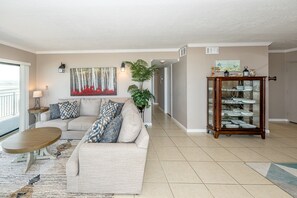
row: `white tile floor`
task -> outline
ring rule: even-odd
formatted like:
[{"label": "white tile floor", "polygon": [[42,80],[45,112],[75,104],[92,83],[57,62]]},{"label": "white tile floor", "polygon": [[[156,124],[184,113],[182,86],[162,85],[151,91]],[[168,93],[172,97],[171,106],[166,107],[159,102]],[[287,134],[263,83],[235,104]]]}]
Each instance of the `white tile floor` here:
[{"label": "white tile floor", "polygon": [[211,197],[220,198],[248,198],[252,197],[261,198],[271,198],[292,197],[246,165],[244,162],[297,162],[297,125],[289,123],[270,123],[270,128],[271,132],[264,141],[258,136],[221,136],[215,140],[211,134],[201,133],[197,133],[187,134],[176,125],[170,117],[161,112],[158,108],[154,107],[153,120],[153,126],[147,129],[150,135],[150,141],[142,193],[139,195],[116,195],[117,198],[123,197],[132,198],[197,198]]}]

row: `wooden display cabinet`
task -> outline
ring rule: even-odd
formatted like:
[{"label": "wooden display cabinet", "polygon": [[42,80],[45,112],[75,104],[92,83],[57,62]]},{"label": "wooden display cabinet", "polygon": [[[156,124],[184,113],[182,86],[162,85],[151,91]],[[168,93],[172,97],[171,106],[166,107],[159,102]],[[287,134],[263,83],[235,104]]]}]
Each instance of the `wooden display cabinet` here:
[{"label": "wooden display cabinet", "polygon": [[265,139],[265,87],[266,77],[262,76],[256,77],[207,77],[207,128],[208,132],[213,132],[215,138],[218,138],[220,134],[230,135],[234,134],[257,135],[261,135],[262,139]]}]

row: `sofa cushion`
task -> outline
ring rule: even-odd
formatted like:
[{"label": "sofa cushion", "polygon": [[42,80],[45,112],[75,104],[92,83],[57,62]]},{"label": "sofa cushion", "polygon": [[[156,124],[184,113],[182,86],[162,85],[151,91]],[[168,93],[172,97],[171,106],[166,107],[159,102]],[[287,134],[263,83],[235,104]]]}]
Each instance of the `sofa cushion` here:
[{"label": "sofa cushion", "polygon": [[80,106],[80,116],[98,116],[99,114],[100,107],[101,101],[101,99],[95,99],[83,98],[85,99],[81,99]]},{"label": "sofa cushion", "polygon": [[59,128],[63,131],[67,131],[68,127],[68,123],[73,120],[71,119],[64,120],[60,119],[53,119],[55,120],[51,120],[44,122],[37,122],[36,124],[36,128],[45,127],[55,127]]},{"label": "sofa cushion", "polygon": [[96,120],[98,118],[95,116],[79,116],[79,117],[74,119],[68,123],[68,130],[72,130],[85,131],[89,129]]},{"label": "sofa cushion", "polygon": [[60,118],[60,111],[58,103],[54,103],[56,104],[50,104],[49,107],[50,115],[50,119],[56,119]]},{"label": "sofa cushion", "polygon": [[117,109],[118,105],[117,103],[105,103],[100,109],[99,119],[97,120],[93,123],[91,132],[89,133],[88,142],[91,143],[96,143],[100,142],[101,137],[106,127],[114,117],[115,114]]},{"label": "sofa cushion", "polygon": [[61,103],[57,103],[59,104],[60,112],[60,116],[62,120],[68,119],[71,118],[75,118],[79,116],[79,106],[77,101],[74,101],[70,102],[66,101],[66,102]]},{"label": "sofa cushion", "polygon": [[139,135],[142,125],[142,120],[140,117],[139,113],[134,111],[135,110],[129,109],[131,110],[127,110],[125,114],[121,114],[123,115],[123,121],[119,136],[117,142],[128,143],[134,142],[138,135]]},{"label": "sofa cushion", "polygon": [[113,143],[117,142],[117,141],[121,127],[123,119],[122,115],[121,114],[117,116],[107,125],[107,126],[102,135],[100,142],[103,143]]},{"label": "sofa cushion", "polygon": [[127,100],[124,105],[121,112],[123,115],[123,116],[125,115],[127,111],[132,110],[135,112],[139,113],[138,109],[137,108],[133,102],[134,101],[128,100]]},{"label": "sofa cushion", "polygon": [[117,110],[115,114],[115,117],[121,114],[122,109],[124,105],[124,103],[121,103],[115,102],[111,100],[109,100],[109,103],[117,103],[118,105]]}]

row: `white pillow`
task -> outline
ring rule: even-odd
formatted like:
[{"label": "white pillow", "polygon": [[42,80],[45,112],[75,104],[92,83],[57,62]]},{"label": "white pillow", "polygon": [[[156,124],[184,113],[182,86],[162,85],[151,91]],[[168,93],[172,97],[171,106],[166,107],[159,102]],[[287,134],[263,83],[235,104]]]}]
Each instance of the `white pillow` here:
[{"label": "white pillow", "polygon": [[131,109],[124,113],[126,114],[122,114],[123,116],[123,120],[119,136],[117,142],[124,143],[130,143],[135,141],[139,134],[142,127],[142,120],[139,114]]}]

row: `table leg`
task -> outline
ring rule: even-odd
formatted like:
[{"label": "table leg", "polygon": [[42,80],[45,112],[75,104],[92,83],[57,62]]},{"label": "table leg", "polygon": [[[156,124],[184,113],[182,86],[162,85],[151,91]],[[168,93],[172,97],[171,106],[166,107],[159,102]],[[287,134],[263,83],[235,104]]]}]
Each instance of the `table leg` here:
[{"label": "table leg", "polygon": [[49,151],[47,147],[40,149],[40,153],[38,157],[38,159],[56,159],[56,157]]},{"label": "table leg", "polygon": [[35,160],[34,152],[31,152],[27,154],[27,158],[26,167],[24,172],[26,173]]}]

